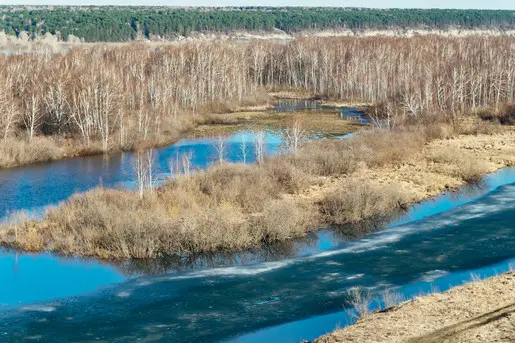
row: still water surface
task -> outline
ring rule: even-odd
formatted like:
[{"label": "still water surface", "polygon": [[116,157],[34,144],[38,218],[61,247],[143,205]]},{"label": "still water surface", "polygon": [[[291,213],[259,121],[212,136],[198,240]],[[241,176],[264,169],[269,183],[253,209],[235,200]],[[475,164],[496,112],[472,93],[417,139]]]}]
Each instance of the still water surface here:
[{"label": "still water surface", "polygon": [[[226,341],[239,342],[294,342],[315,337],[353,320],[347,294],[352,287],[365,287],[375,294],[388,287],[409,297],[436,286],[443,290],[469,279],[471,270],[485,277],[507,270],[515,260],[515,170],[507,168],[485,178],[483,186],[441,196],[412,207],[407,214],[392,222],[385,229],[351,241],[337,230],[323,230],[308,239],[258,252],[171,262],[160,267],[125,264],[115,266],[91,260],[61,258],[48,254],[25,254],[5,251],[0,253],[0,342],[17,342],[28,339],[44,342],[66,341],[71,342],[131,342],[139,340],[170,342]],[[109,187],[132,187],[133,179],[131,164],[132,154],[117,154],[109,158],[91,157],[0,171],[0,214],[23,209],[33,212],[63,200],[76,191],[85,191],[99,184]],[[193,151],[194,163],[198,168],[206,167],[216,156],[211,140],[183,140],[182,142],[159,150],[160,179],[167,175],[168,160],[184,152]],[[227,160],[240,161],[239,149],[242,139],[251,142],[247,133],[238,133],[229,139]],[[281,134],[268,133],[267,148],[270,155],[280,150]]]},{"label": "still water surface", "polygon": [[[100,341],[117,342],[131,342],[141,338],[180,342],[207,341],[258,342],[265,338],[273,342],[297,342],[300,338],[309,339],[353,320],[349,314],[348,293],[351,287],[367,287],[374,295],[388,287],[409,297],[436,286],[442,290],[470,279],[470,270],[485,276],[507,270],[515,260],[515,170],[506,169],[486,178],[483,190],[465,191],[460,195],[446,195],[413,207],[410,214],[400,219],[388,228],[349,242],[336,231],[324,231],[310,243],[300,244],[290,258],[216,268],[178,269],[159,275],[134,277],[108,287],[76,297],[61,296],[50,300],[44,293],[37,303],[28,298],[24,305],[8,306],[0,313],[0,333],[6,342],[17,342],[24,338],[38,336],[41,342],[61,341],[78,342]],[[92,273],[108,273],[111,267],[102,267]],[[18,264],[18,270],[30,267],[31,261]],[[12,274],[12,270],[0,271],[2,276]],[[66,280],[53,279],[54,286]],[[87,270],[87,265],[76,262],[79,267]],[[44,278],[44,267],[39,278]]]}]

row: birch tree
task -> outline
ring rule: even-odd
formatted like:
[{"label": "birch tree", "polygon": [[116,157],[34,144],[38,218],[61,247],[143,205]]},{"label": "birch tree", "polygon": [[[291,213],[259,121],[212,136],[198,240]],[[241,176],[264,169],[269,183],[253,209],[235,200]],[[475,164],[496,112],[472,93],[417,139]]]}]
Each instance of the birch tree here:
[{"label": "birch tree", "polygon": [[42,113],[40,107],[40,101],[38,96],[33,92],[30,97],[25,100],[23,116],[23,121],[30,141],[32,141],[36,132],[42,124]]}]

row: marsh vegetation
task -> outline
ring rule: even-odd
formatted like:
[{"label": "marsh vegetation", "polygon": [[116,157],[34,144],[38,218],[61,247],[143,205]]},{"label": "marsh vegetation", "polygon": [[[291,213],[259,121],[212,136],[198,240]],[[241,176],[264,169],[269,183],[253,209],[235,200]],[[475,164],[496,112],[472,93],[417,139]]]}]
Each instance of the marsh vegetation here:
[{"label": "marsh vegetation", "polygon": [[[326,225],[342,225],[398,210],[422,198],[405,187],[411,176],[402,174],[400,180],[388,181],[360,176],[417,165],[415,173],[438,174],[433,191],[448,188],[447,179],[452,178],[454,186],[475,181],[492,168],[484,157],[443,148],[429,149],[428,145],[466,135],[481,136],[513,132],[505,126],[512,123],[515,80],[514,38],[453,39],[430,37],[418,37],[409,39],[374,38],[302,39],[287,45],[254,42],[247,44],[198,43],[150,50],[146,46],[81,48],[62,55],[1,56],[1,77],[6,80],[2,103],[7,110],[0,123],[4,141],[2,155],[5,165],[20,164],[18,148],[46,140],[71,141],[85,151],[106,151],[151,146],[174,139],[183,131],[202,123],[223,121],[226,113],[269,102],[267,93],[274,91],[305,92],[324,99],[374,103],[368,112],[375,126],[348,139],[307,142],[301,121],[290,122],[285,128],[286,153],[273,157],[266,157],[263,147],[263,130],[256,130],[254,144],[257,165],[231,165],[224,161],[224,139],[217,140],[218,162],[204,172],[190,173],[189,156],[182,156],[177,170],[183,170],[157,188],[152,187],[152,156],[140,152],[136,166],[141,175],[138,191],[98,189],[71,197],[38,221],[29,220],[2,226],[0,239],[5,245],[28,250],[50,250],[70,254],[119,259],[193,254],[220,251],[237,251],[304,236],[310,231]],[[497,167],[513,162],[508,158],[498,161]]]},{"label": "marsh vegetation", "polygon": [[453,119],[461,114],[482,110],[485,116],[497,116],[504,104],[512,101],[514,96],[514,38],[505,37],[443,38],[434,37],[390,38],[304,38],[286,45],[253,41],[245,44],[210,42],[179,45],[162,45],[156,48],[144,45],[77,47],[64,54],[0,55],[0,139],[0,168],[79,155],[121,150],[133,150],[142,146],[156,146],[170,143],[200,123],[207,123],[216,113],[219,122],[222,114],[269,105],[272,100],[267,93],[274,91],[304,92],[326,99],[377,104],[371,113],[382,126],[394,127],[409,118],[439,116]]}]

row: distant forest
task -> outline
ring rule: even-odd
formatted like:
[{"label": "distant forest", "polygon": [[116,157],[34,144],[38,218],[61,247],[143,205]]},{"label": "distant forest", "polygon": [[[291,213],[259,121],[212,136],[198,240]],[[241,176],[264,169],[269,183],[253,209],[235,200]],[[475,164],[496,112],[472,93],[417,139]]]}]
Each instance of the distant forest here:
[{"label": "distant forest", "polygon": [[7,34],[16,35],[24,31],[33,37],[50,33],[66,40],[70,34],[89,42],[98,41],[126,41],[140,38],[183,36],[187,36],[194,32],[228,32],[236,30],[250,30],[248,31],[279,29],[291,33],[308,29],[346,28],[355,30],[366,29],[407,28],[427,28],[444,29],[449,27],[470,28],[489,28],[510,29],[515,28],[515,11],[491,10],[397,9],[319,8],[270,8],[254,7],[210,8],[137,7],[98,7],[0,6],[0,26]]}]

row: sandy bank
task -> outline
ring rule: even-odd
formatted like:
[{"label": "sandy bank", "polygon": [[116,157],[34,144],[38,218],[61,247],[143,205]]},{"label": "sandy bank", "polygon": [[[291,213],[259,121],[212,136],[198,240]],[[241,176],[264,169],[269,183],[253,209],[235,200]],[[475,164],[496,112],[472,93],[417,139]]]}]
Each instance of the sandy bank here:
[{"label": "sandy bank", "polygon": [[344,329],[333,332],[314,341],[316,343],[362,342],[373,343],[385,342],[440,343],[450,342],[457,343],[474,343],[513,342],[515,338],[515,272],[510,272],[500,276],[460,286],[441,294],[434,294],[406,302],[389,310],[366,317],[355,324]]}]

